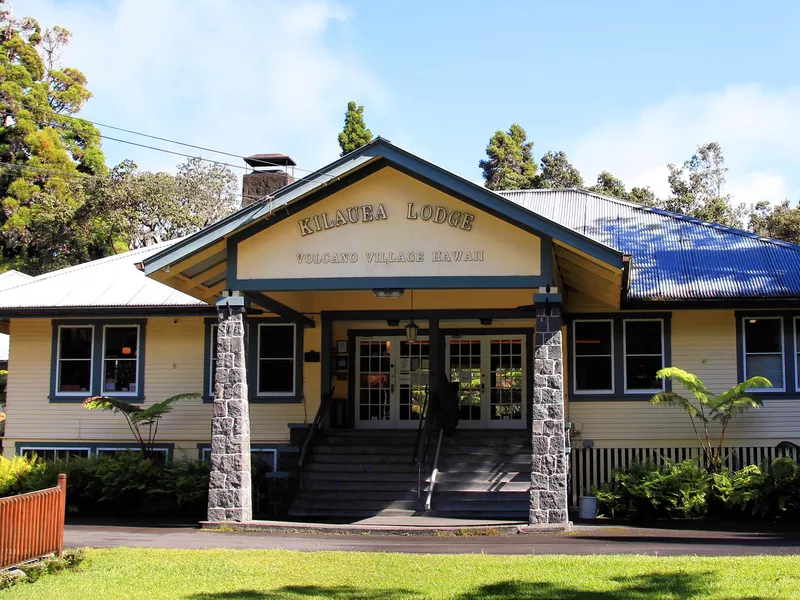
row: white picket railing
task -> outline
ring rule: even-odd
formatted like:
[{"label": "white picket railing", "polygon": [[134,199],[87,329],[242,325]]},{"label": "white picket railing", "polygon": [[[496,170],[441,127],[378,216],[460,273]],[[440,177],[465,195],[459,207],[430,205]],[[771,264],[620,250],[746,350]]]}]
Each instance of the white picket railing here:
[{"label": "white picket railing", "polygon": [[[612,470],[619,467],[626,467],[633,462],[651,459],[660,464],[665,460],[676,462],[688,459],[697,459],[703,454],[699,447],[658,447],[654,448],[573,448],[570,457],[570,467],[569,490],[571,506],[577,506],[579,497],[589,492],[592,487],[600,485],[610,479]],[[778,448],[774,446],[757,446],[753,447],[730,447],[724,449],[724,458],[726,466],[734,471],[744,466],[770,461],[777,457],[790,457],[800,461],[800,451],[795,448]]]}]

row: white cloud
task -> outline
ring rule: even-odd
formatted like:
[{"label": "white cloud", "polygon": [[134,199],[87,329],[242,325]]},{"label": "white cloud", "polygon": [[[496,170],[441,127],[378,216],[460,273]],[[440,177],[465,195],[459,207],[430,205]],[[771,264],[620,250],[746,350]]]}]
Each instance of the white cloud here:
[{"label": "white cloud", "polygon": [[[326,38],[346,25],[352,14],[335,2],[320,0],[269,0],[230,3],[211,0],[118,0],[102,4],[86,0],[67,3],[45,0],[16,10],[18,17],[26,9],[45,26],[62,25],[73,32],[73,40],[63,57],[65,64],[79,68],[87,75],[94,97],[80,115],[101,122],[244,155],[260,152],[286,152],[306,168],[316,168],[338,157],[336,138],[348,99],[356,99],[377,113],[384,111],[388,100],[384,86],[354,56]],[[144,167],[155,169],[172,166],[183,159],[107,141],[103,145],[111,163],[130,156]],[[109,131],[109,135],[157,146],[166,144]],[[240,160],[203,154],[240,165]],[[177,150],[194,155],[198,151],[172,146]]]},{"label": "white cloud", "polygon": [[650,185],[660,196],[668,193],[666,164],[671,163],[680,164],[690,156],[699,144],[715,140],[721,144],[728,168],[728,189],[738,202],[754,203],[760,200],[780,201],[787,197],[794,202],[799,194],[800,174],[800,87],[771,90],[757,84],[728,86],[723,91],[700,94],[679,94],[657,105],[645,108],[632,115],[607,121],[592,129],[573,146],[570,158],[590,182],[603,168],[618,176],[629,186]]}]

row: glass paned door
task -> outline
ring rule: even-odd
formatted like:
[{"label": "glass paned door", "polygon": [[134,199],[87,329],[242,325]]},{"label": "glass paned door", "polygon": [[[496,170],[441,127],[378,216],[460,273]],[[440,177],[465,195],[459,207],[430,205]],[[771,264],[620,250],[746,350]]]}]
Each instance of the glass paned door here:
[{"label": "glass paned door", "polygon": [[523,375],[524,338],[511,338],[499,339],[492,338],[488,339],[489,353],[490,386],[489,391],[489,418],[493,426],[502,427],[515,427],[522,424],[524,404],[523,400],[524,392]]},{"label": "glass paned door", "polygon": [[357,420],[360,427],[390,427],[392,416],[391,405],[392,391],[392,365],[391,354],[392,344],[390,340],[382,339],[368,339],[358,338],[356,344],[358,352],[358,368],[356,385],[357,389]]},{"label": "glass paned door", "polygon": [[459,419],[463,426],[467,426],[481,422],[483,416],[482,403],[484,388],[482,360],[482,338],[463,338],[454,336],[448,338],[448,361],[450,377],[450,382],[459,382]]},{"label": "glass paned door", "polygon": [[398,404],[397,427],[417,427],[422,417],[425,404],[425,397],[427,393],[429,366],[429,344],[427,339],[419,339],[413,343],[401,338],[398,342],[399,346],[399,352],[397,368],[398,394]]},{"label": "glass paned door", "polygon": [[451,336],[447,338],[447,363],[449,367],[450,381],[459,383],[460,427],[465,428],[525,428],[525,392],[526,388],[525,357],[525,337],[521,335],[483,336]]},{"label": "glass paned door", "polygon": [[412,344],[403,337],[393,336],[384,338],[356,337],[357,354],[356,387],[357,413],[356,418],[358,428],[411,428],[418,427],[423,411],[428,384],[429,362],[429,343],[427,337],[421,337]]}]

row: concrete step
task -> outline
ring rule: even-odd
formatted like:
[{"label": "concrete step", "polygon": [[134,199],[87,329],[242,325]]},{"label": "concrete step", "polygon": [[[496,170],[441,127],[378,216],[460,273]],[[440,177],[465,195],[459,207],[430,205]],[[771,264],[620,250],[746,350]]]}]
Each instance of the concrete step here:
[{"label": "concrete step", "polygon": [[[412,483],[416,484],[419,475],[415,472],[345,472],[307,471],[303,477],[304,485],[312,483],[347,482],[365,484],[386,482],[401,484]],[[422,476],[423,481],[429,476],[429,472],[423,471]]]},{"label": "concrete step", "polygon": [[368,437],[370,436],[383,439],[398,438],[408,438],[415,439],[417,435],[417,428],[411,429],[324,429],[319,432],[319,437],[344,437],[351,438]]},{"label": "concrete step", "polygon": [[376,454],[387,455],[392,455],[405,457],[408,462],[412,462],[414,453],[413,448],[400,445],[386,445],[378,444],[374,445],[356,444],[351,443],[349,444],[342,443],[333,445],[327,443],[324,445],[315,445],[314,452],[314,456],[325,455],[372,455]]},{"label": "concrete step", "polygon": [[525,470],[519,471],[515,470],[512,471],[440,471],[438,481],[441,482],[459,482],[478,483],[486,485],[497,483],[519,482],[520,483],[530,483],[531,477],[530,470]]},{"label": "concrete step", "polygon": [[512,482],[481,482],[459,481],[452,482],[444,481],[437,481],[434,491],[434,499],[449,493],[455,493],[459,494],[468,493],[480,493],[481,495],[489,493],[514,493],[521,492],[527,494],[530,489],[530,475],[528,481]]},{"label": "concrete step", "polygon": [[[355,492],[363,492],[378,491],[398,493],[417,489],[417,482],[416,478],[412,480],[398,481],[353,480],[345,478],[336,480],[304,480],[302,490],[303,494],[320,491],[329,490]],[[421,485],[425,485],[424,479]]]},{"label": "concrete step", "polygon": [[480,455],[471,455],[473,456],[455,457],[449,458],[446,460],[440,460],[439,465],[440,471],[449,472],[517,472],[530,471],[531,459],[531,455],[498,456]]},{"label": "concrete step", "polygon": [[361,464],[365,465],[370,464],[385,464],[412,465],[412,456],[408,454],[364,453],[339,454],[315,453],[312,462],[319,463]]},{"label": "concrete step", "polygon": [[477,519],[485,519],[515,521],[527,522],[529,515],[529,508],[521,509],[517,508],[508,510],[470,510],[457,508],[455,509],[435,509],[426,514],[437,517],[450,518]]},{"label": "concrete step", "polygon": [[412,474],[416,476],[418,472],[418,467],[409,462],[403,463],[377,463],[339,462],[331,461],[315,462],[313,461],[304,466],[304,474],[317,473],[395,473]]},{"label": "concrete step", "polygon": [[390,502],[411,501],[416,501],[420,498],[416,489],[388,490],[372,489],[368,490],[338,489],[311,489],[305,486],[302,491],[296,499],[300,501],[317,502],[324,500],[354,502],[369,502],[374,501],[384,503]]},{"label": "concrete step", "polygon": [[529,494],[528,490],[511,491],[458,491],[454,492],[450,491],[442,491],[437,486],[434,491],[433,500],[434,507],[440,507],[451,504],[458,503],[488,503],[500,505],[511,502],[515,502],[525,504],[529,504]]},{"label": "concrete step", "polygon": [[458,456],[465,455],[481,455],[512,454],[524,454],[531,455],[531,445],[515,444],[513,445],[500,445],[496,446],[474,445],[455,445],[443,446],[440,453],[440,457]]},{"label": "concrete step", "polygon": [[405,510],[416,511],[419,503],[415,500],[359,500],[347,498],[348,499],[309,499],[300,497],[296,499],[292,504],[292,509],[297,510],[304,510],[308,509],[319,510],[342,510],[365,511],[400,510]]},{"label": "concrete step", "polygon": [[356,510],[352,509],[340,509],[310,508],[290,508],[288,512],[288,516],[299,517],[314,517],[337,518],[352,518],[376,516],[413,516],[419,512],[418,510],[400,509],[366,510],[360,509]]}]

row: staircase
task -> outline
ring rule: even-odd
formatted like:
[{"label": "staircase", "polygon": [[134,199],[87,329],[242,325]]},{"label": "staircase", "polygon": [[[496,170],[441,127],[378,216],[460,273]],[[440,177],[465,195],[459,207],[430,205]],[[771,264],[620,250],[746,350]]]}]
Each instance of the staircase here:
[{"label": "staircase", "polygon": [[440,473],[433,494],[432,511],[435,516],[481,519],[527,520],[530,504],[529,497],[531,465],[531,434],[525,431],[483,430],[457,430],[453,436],[443,439],[439,462]]},{"label": "staircase", "polygon": [[[426,496],[436,447],[436,436],[432,435],[429,444],[428,465],[422,465],[422,501],[418,502],[418,468],[412,462],[417,430],[321,430],[315,440],[313,457],[304,467],[303,485],[290,506],[289,515],[293,517],[343,519],[380,515],[409,516],[418,514]],[[443,440],[439,463],[440,474],[434,489],[432,516],[486,519],[527,520],[529,504],[530,470],[530,434],[524,431],[480,430],[462,430]]]},{"label": "staircase", "polygon": [[[418,508],[418,467],[412,462],[417,432],[413,430],[320,430],[315,439],[313,457],[304,467],[303,486],[290,505],[289,516],[339,518],[364,517],[378,515],[409,516],[415,514]],[[431,469],[423,469],[423,482]]]}]

